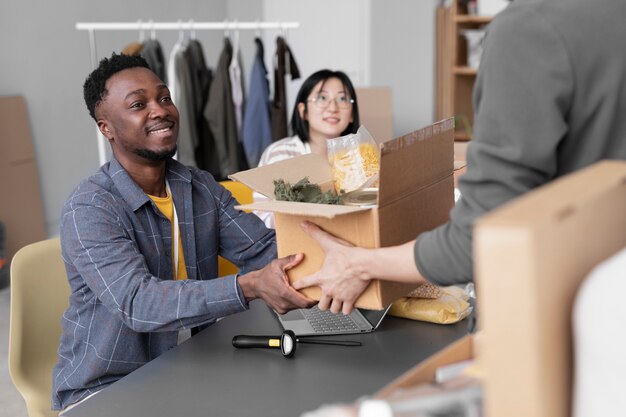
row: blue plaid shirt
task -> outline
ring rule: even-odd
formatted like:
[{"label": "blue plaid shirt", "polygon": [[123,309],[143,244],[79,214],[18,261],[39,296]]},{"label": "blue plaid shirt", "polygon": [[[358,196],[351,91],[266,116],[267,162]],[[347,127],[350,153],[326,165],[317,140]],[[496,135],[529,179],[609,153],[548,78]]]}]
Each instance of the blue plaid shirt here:
[{"label": "blue plaid shirt", "polygon": [[217,318],[245,310],[248,306],[237,283],[235,275],[217,279],[218,254],[237,264],[242,273],[262,268],[276,257],[275,233],[265,228],[257,216],[234,210],[235,199],[206,172],[185,166],[174,160],[168,161],[166,175],[179,219],[188,280],[173,281],[171,223],[114,158],[94,175],[80,184],[71,195],[63,208],[61,224],[62,253],[71,289],[69,305],[62,318],[63,330],[53,375],[52,409],[61,409],[118,380],[176,345],[179,330],[213,323]]}]

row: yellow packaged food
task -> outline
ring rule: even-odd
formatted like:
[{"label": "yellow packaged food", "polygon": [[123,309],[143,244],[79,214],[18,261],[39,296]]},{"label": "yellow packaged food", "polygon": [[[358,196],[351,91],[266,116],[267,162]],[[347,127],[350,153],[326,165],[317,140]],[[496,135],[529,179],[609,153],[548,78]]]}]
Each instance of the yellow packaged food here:
[{"label": "yellow packaged food", "polygon": [[379,151],[377,145],[367,130],[362,125],[356,134],[350,134],[334,139],[327,140],[328,157],[332,168],[335,189],[338,194],[348,193],[363,187],[375,186],[379,171]]},{"label": "yellow packaged food", "polygon": [[464,319],[472,312],[473,308],[469,302],[469,297],[463,289],[453,286],[440,288],[441,294],[435,299],[424,298],[404,297],[393,303],[388,314],[397,317],[429,322],[440,324],[450,324],[458,322]]}]

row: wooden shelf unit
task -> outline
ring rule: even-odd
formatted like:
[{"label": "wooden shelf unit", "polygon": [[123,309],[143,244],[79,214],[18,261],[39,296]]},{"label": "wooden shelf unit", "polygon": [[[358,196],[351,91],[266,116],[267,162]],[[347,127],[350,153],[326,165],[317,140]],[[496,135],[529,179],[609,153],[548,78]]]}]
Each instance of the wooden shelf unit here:
[{"label": "wooden shelf unit", "polygon": [[456,14],[458,15],[454,16],[454,21],[457,23],[467,23],[482,24],[486,24],[490,22],[492,18],[491,16],[484,16],[461,14]]},{"label": "wooden shelf unit", "polygon": [[453,0],[450,6],[438,6],[436,13],[436,31],[437,35],[436,60],[436,112],[438,120],[450,117],[457,117],[456,126],[455,141],[467,141],[471,140],[473,117],[472,96],[477,69],[467,66],[467,46],[466,41],[461,31],[465,29],[476,29],[483,28],[492,20],[492,16],[469,15],[462,0]]}]

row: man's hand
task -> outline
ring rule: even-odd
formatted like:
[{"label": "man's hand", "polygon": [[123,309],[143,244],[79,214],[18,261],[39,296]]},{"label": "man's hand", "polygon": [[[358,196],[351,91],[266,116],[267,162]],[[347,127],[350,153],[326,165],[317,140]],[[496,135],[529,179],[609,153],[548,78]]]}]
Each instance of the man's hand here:
[{"label": "man's hand", "polygon": [[289,270],[300,263],[303,258],[303,254],[297,254],[274,260],[262,269],[238,277],[238,281],[241,287],[245,297],[249,301],[253,299],[260,298],[264,300],[266,304],[280,314],[284,314],[290,310],[297,308],[311,308],[316,302],[306,297],[298,292],[290,285],[285,271]]},{"label": "man's hand", "polygon": [[364,250],[353,245],[326,232],[313,223],[303,222],[301,226],[309,235],[318,242],[325,253],[325,259],[320,271],[300,279],[293,284],[293,288],[298,290],[312,286],[319,286],[323,291],[318,305],[321,311],[329,309],[336,314],[342,310],[344,314],[348,314],[352,311],[356,300],[368,286],[371,278],[359,260]]}]

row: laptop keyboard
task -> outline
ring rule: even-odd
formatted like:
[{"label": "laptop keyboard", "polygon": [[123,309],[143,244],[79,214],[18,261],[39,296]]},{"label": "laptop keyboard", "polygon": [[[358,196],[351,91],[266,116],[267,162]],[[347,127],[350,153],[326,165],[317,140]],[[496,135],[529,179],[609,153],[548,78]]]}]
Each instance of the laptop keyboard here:
[{"label": "laptop keyboard", "polygon": [[324,311],[319,310],[316,306],[315,308],[301,310],[316,332],[325,332],[329,331],[344,332],[359,330],[359,328],[349,315],[339,314],[334,314],[328,310]]}]

